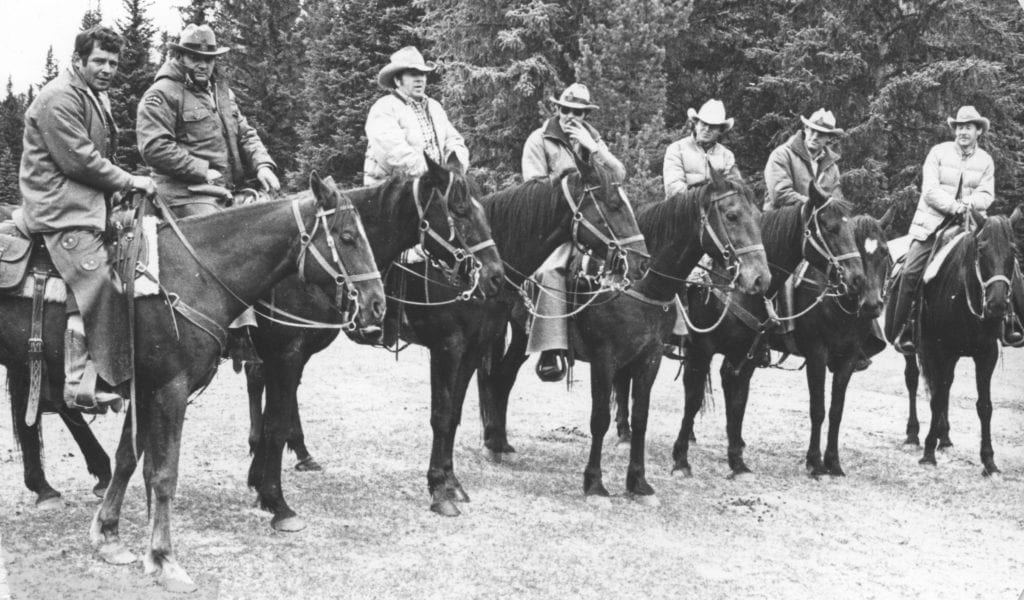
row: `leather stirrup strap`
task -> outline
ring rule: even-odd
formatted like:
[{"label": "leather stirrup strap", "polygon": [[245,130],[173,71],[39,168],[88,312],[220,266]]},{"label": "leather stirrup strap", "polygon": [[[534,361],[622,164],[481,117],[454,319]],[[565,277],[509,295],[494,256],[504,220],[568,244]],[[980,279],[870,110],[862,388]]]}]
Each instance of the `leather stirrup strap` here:
[{"label": "leather stirrup strap", "polygon": [[45,272],[33,269],[32,276],[34,281],[31,326],[28,352],[30,380],[25,419],[26,425],[30,427],[35,425],[39,410],[39,405],[42,388],[42,382],[44,366],[43,357],[43,341],[42,337],[44,297],[45,285],[49,275]]}]

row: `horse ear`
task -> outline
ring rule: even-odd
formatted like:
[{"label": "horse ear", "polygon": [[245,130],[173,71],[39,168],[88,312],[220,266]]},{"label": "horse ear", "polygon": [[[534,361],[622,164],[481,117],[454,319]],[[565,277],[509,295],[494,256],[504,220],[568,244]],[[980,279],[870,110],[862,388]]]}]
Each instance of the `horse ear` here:
[{"label": "horse ear", "polygon": [[829,198],[816,182],[811,182],[808,192],[809,202],[808,202],[813,208],[817,208],[823,205]]},{"label": "horse ear", "polygon": [[310,187],[319,204],[319,202],[324,193],[324,182],[321,178],[316,170],[310,172],[309,183]]},{"label": "horse ear", "polygon": [[314,195],[318,207],[334,208],[337,202],[337,195],[335,186],[333,180],[330,176],[326,179],[322,179],[315,170],[310,173],[310,187]]},{"label": "horse ear", "polygon": [[426,161],[429,177],[438,184],[446,184],[450,175],[448,171],[425,153],[423,154]]},{"label": "horse ear", "polygon": [[711,166],[709,169],[712,182],[715,188],[720,188],[724,183],[725,179],[722,173],[717,169]]},{"label": "horse ear", "polygon": [[987,220],[987,218],[983,215],[975,208],[971,206],[970,212],[970,216],[974,223],[977,229],[983,228]]},{"label": "horse ear", "polygon": [[457,156],[455,152],[451,152],[448,157],[445,167],[450,173],[457,173],[465,175],[466,171],[466,167]]},{"label": "horse ear", "polygon": [[883,230],[889,227],[895,217],[895,206],[890,206],[888,209],[879,220],[879,225]]}]

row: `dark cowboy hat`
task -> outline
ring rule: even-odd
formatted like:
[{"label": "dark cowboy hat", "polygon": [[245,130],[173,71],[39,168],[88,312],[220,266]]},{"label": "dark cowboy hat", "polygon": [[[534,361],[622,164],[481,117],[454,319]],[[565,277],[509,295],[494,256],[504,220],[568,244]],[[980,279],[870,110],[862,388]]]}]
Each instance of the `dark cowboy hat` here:
[{"label": "dark cowboy hat", "polygon": [[170,48],[183,52],[201,56],[215,57],[227,53],[231,49],[226,47],[217,47],[215,35],[209,25],[189,24],[181,33],[178,43],[172,42],[168,44]]}]

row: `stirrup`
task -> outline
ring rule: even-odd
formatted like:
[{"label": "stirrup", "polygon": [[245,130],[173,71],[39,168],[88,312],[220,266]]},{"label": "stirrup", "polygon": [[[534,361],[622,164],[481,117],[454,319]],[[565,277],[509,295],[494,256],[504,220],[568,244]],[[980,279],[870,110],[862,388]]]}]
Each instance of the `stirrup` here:
[{"label": "stirrup", "polygon": [[1024,346],[1024,329],[1022,329],[1020,321],[1012,315],[1003,321],[1000,332],[1000,341],[1005,346],[1016,347],[1020,347]]},{"label": "stirrup", "polygon": [[913,331],[909,326],[905,326],[896,338],[893,345],[897,352],[906,355],[911,355],[916,354],[916,344],[914,340],[914,335]]},{"label": "stirrup", "polygon": [[[567,363],[564,350],[547,350],[542,352],[540,357],[537,362],[535,369],[538,376],[542,381],[549,382],[558,382],[565,378],[567,371]],[[553,363],[549,362],[545,357],[553,357]]]}]

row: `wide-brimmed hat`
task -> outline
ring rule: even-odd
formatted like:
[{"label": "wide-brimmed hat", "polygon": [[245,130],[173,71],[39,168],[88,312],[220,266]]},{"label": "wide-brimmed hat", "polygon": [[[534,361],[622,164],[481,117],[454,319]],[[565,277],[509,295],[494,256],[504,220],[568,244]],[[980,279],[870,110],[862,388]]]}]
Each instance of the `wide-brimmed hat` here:
[{"label": "wide-brimmed hat", "polygon": [[842,129],[836,127],[836,120],[834,114],[822,108],[813,113],[810,118],[800,117],[805,126],[823,133],[835,135],[840,135],[846,132]]},{"label": "wide-brimmed hat", "polygon": [[724,131],[730,130],[734,124],[734,118],[726,118],[726,113],[724,105],[720,100],[714,99],[710,99],[703,104],[698,112],[690,107],[687,112],[689,120],[699,120],[708,125],[713,126],[722,126]]},{"label": "wide-brimmed hat", "polygon": [[990,126],[990,120],[980,115],[974,106],[966,105],[959,108],[955,118],[951,117],[947,117],[947,124],[952,130],[957,124],[968,123],[975,123],[981,127],[982,133],[987,132]]},{"label": "wide-brimmed hat", "polygon": [[578,83],[572,83],[562,93],[558,99],[551,97],[550,100],[556,104],[568,108],[586,110],[595,110],[600,107],[591,103],[591,98],[589,90],[584,84]]},{"label": "wide-brimmed hat", "polygon": [[177,43],[172,42],[168,44],[170,48],[180,51],[202,56],[208,56],[213,57],[222,55],[228,52],[230,48],[217,46],[215,34],[208,24],[189,24],[182,32]]},{"label": "wide-brimmed hat", "polygon": [[418,49],[413,46],[406,46],[393,53],[390,57],[390,62],[382,68],[378,74],[378,84],[387,90],[395,88],[394,77],[399,73],[406,70],[413,70],[425,73],[434,71],[436,66],[425,61]]}]

